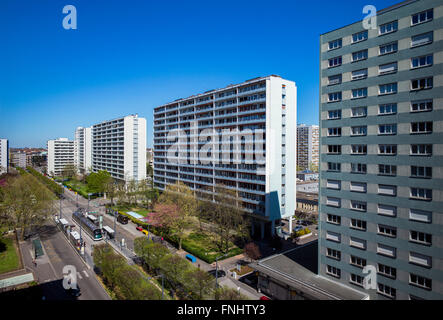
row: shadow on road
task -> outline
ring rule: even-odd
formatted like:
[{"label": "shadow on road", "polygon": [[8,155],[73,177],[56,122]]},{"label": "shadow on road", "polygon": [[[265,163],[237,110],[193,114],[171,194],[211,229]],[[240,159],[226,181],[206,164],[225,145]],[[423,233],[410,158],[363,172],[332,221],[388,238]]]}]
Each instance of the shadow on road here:
[{"label": "shadow on road", "polygon": [[77,300],[77,297],[76,297],[63,288],[63,280],[60,279],[22,289],[12,290],[0,293],[0,300],[13,300],[18,301],[18,299],[26,301],[47,300],[63,300],[67,301],[71,300]]}]

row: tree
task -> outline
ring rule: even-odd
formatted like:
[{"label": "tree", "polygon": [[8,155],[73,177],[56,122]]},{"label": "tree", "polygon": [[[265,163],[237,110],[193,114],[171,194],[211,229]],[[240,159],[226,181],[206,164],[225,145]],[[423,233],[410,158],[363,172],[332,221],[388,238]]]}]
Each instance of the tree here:
[{"label": "tree", "polygon": [[163,193],[160,197],[160,202],[164,204],[173,206],[177,210],[174,219],[165,219],[166,226],[177,236],[178,239],[179,251],[182,247],[182,241],[184,234],[184,232],[191,222],[191,217],[194,216],[197,209],[197,201],[191,189],[186,185],[180,182],[173,185],[168,185]]},{"label": "tree", "polygon": [[257,260],[261,257],[261,253],[259,248],[258,245],[253,242],[249,242],[251,243],[246,244],[244,248],[244,251],[245,255],[251,259],[251,262]]},{"label": "tree", "polygon": [[76,166],[73,164],[66,164],[62,171],[62,178],[65,179],[71,179],[75,177],[78,171],[77,170]]},{"label": "tree", "polygon": [[119,184],[121,184],[121,183],[111,177],[111,178],[105,181],[104,186],[104,191],[111,201],[111,206],[115,205],[114,204],[114,199],[117,197],[118,193]]},{"label": "tree", "polygon": [[184,282],[186,286],[187,290],[191,291],[197,300],[202,300],[206,297],[209,297],[213,291],[215,284],[215,280],[213,276],[206,272],[202,270],[196,268],[188,271],[184,274]]},{"label": "tree", "polygon": [[96,173],[92,172],[93,173],[89,174],[87,178],[88,188],[92,193],[104,193],[106,189],[106,185],[110,182],[112,178],[109,172],[102,170]]},{"label": "tree", "polygon": [[184,274],[188,271],[190,267],[190,263],[184,259],[177,255],[173,254],[166,254],[160,261],[160,268],[164,275],[171,281],[176,285],[182,284],[184,279]]},{"label": "tree", "polygon": [[161,259],[169,253],[168,249],[159,243],[155,243],[151,240],[146,237],[139,237],[134,240],[134,250],[137,255],[143,259],[144,263],[148,268],[150,270],[155,270],[160,268],[160,263]]},{"label": "tree", "polygon": [[8,222],[15,228],[21,228],[21,237],[23,240],[27,231],[33,228],[44,224],[45,222],[55,211],[53,204],[54,196],[48,189],[35,178],[29,174],[26,174],[17,176],[11,180],[7,187],[3,188],[2,194],[3,200],[2,207],[3,214],[7,216]]},{"label": "tree", "polygon": [[225,287],[219,287],[216,292],[216,300],[248,300],[250,299],[246,296],[242,294],[237,290],[231,288]]},{"label": "tree", "polygon": [[314,164],[316,163],[310,162],[309,167],[310,171],[317,172],[318,172],[319,168],[318,165]]}]

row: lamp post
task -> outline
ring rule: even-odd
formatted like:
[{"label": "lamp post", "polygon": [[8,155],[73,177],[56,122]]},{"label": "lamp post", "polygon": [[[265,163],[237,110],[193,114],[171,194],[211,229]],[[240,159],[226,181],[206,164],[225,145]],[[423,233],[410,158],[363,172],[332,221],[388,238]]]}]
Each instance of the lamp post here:
[{"label": "lamp post", "polygon": [[90,195],[93,193],[88,193],[88,204],[87,211],[89,214],[89,207],[90,199]]}]

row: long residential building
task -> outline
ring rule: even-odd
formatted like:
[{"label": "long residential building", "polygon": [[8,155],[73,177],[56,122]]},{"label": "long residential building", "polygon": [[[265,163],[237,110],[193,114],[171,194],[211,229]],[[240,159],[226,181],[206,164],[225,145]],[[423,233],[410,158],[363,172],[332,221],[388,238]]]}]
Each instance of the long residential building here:
[{"label": "long residential building", "polygon": [[6,173],[8,172],[9,160],[9,141],[6,139],[0,139],[0,174]]},{"label": "long residential building", "polygon": [[301,170],[312,169],[311,164],[318,168],[319,162],[319,125],[306,125],[302,124],[297,126],[297,165]]},{"label": "long residential building", "polygon": [[133,180],[140,181],[146,179],[146,119],[142,118],[137,115],[129,115],[129,116],[107,121],[92,126],[92,171],[97,172],[101,170],[105,170],[109,172],[113,178],[120,180],[127,181]]},{"label": "long residential building", "polygon": [[27,164],[27,154],[24,152],[12,152],[11,155],[11,162],[14,167],[26,168]]},{"label": "long residential building", "polygon": [[[321,72],[320,115],[321,147],[319,253],[319,273],[323,276],[369,294],[372,299],[443,299],[443,57],[443,0],[416,0],[403,2],[378,12],[377,25],[370,27],[361,21],[321,35]],[[366,285],[366,279],[372,279],[375,288]]]},{"label": "long residential building", "polygon": [[67,165],[74,165],[74,141],[70,140],[66,138],[61,138],[54,140],[49,140],[47,143],[48,154],[47,155],[47,174],[51,176],[61,176],[64,169]]},{"label": "long residential building", "polygon": [[75,138],[74,136],[75,146],[75,150],[74,154],[75,158],[75,164],[79,173],[84,174],[89,174],[92,168],[92,127],[85,128],[81,127],[78,127],[75,132]]},{"label": "long residential building", "polygon": [[282,219],[292,217],[295,211],[296,189],[296,87],[294,82],[285,80],[278,76],[269,76],[254,79],[224,88],[210,91],[184,99],[179,99],[154,109],[154,182],[156,187],[163,189],[169,184],[173,184],[179,181],[189,186],[199,198],[214,199],[216,185],[222,185],[236,191],[241,201],[240,206],[253,217],[252,232],[257,232],[262,237],[275,233],[275,223]]}]

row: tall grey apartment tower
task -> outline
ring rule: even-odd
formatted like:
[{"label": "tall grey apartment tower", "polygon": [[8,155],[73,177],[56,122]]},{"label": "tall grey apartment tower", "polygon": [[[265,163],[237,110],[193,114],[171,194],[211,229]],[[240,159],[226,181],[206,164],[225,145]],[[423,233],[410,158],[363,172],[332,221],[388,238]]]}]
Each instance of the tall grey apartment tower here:
[{"label": "tall grey apartment tower", "polygon": [[303,170],[311,168],[311,165],[318,166],[319,164],[319,126],[315,125],[308,125],[302,124],[297,126],[297,166]]},{"label": "tall grey apartment tower", "polygon": [[[443,0],[420,0],[403,2],[378,12],[376,29],[365,29],[361,21],[321,35],[321,67],[320,120],[321,142],[319,268],[320,275],[368,293],[372,299],[443,299]],[[364,284],[371,272],[362,273],[365,266],[375,267],[376,285],[374,289]]]},{"label": "tall grey apartment tower", "polygon": [[92,171],[97,172],[101,170],[105,170],[109,172],[113,178],[127,182],[132,180],[137,181],[141,181],[146,179],[146,119],[134,114],[129,116],[107,121],[92,126]]},{"label": "tall grey apartment tower", "polygon": [[294,82],[285,80],[278,76],[269,76],[249,80],[245,82],[178,100],[154,109],[154,182],[156,187],[163,189],[169,184],[173,184],[179,181],[189,186],[199,198],[213,199],[216,185],[222,185],[237,192],[240,201],[239,206],[253,217],[252,231],[262,237],[275,233],[276,221],[293,216],[295,211],[296,173],[296,86]]}]

